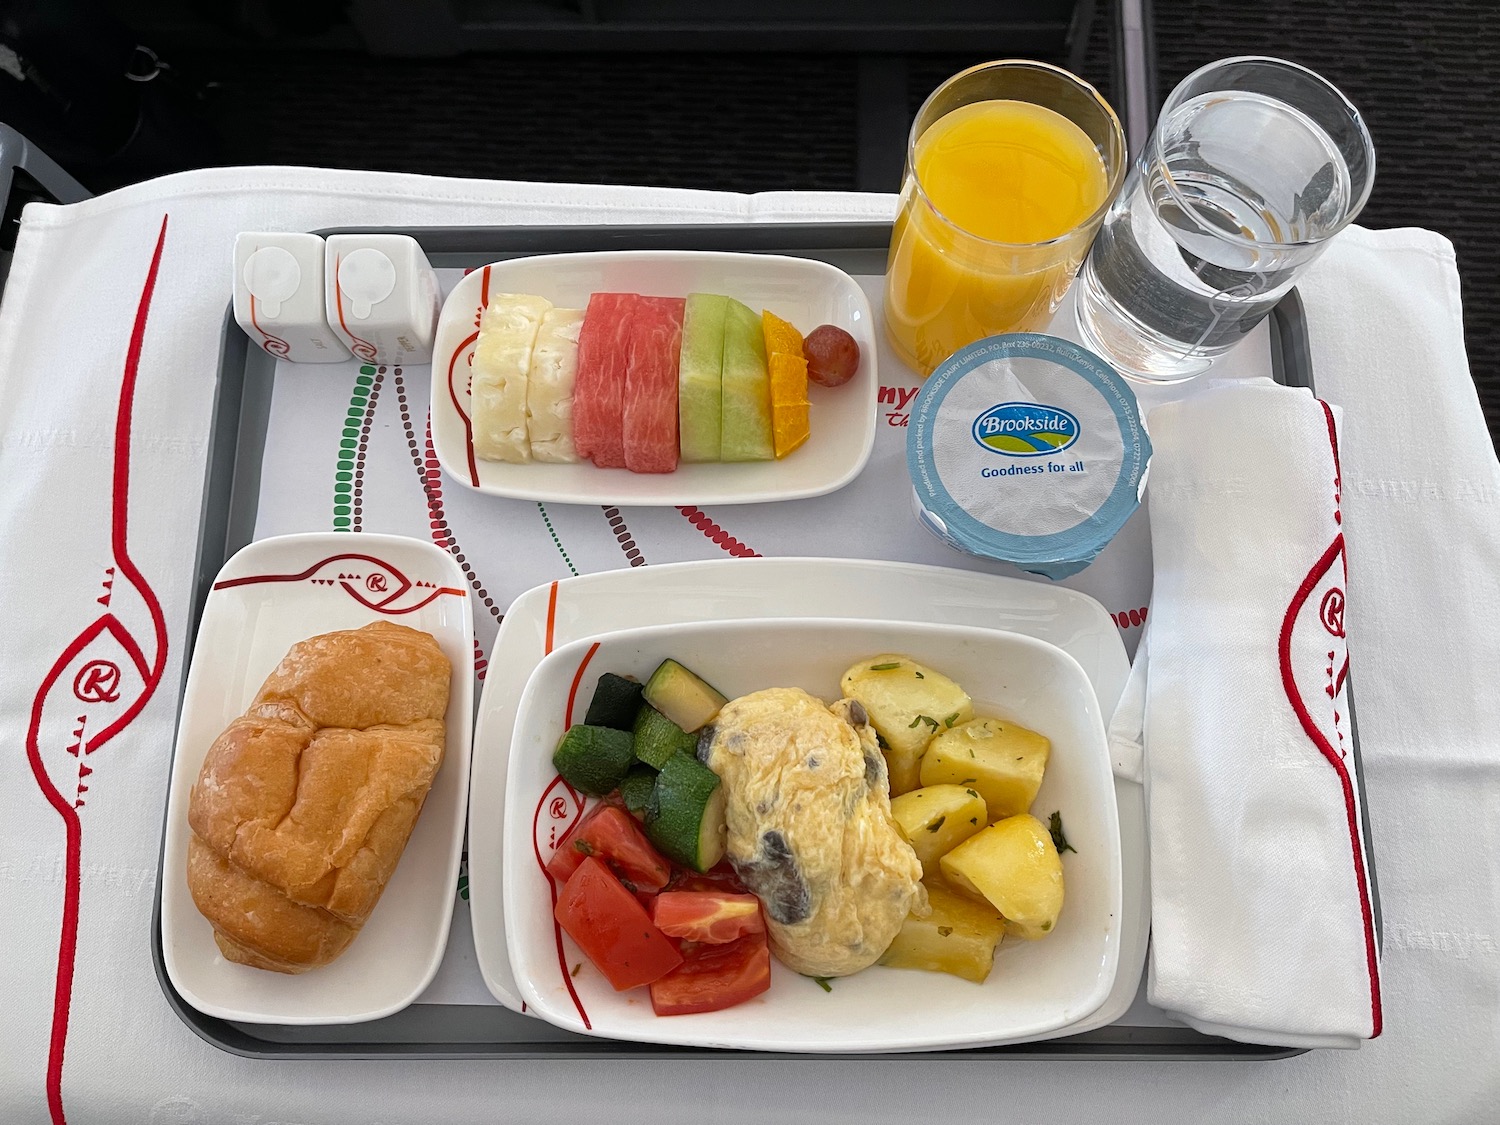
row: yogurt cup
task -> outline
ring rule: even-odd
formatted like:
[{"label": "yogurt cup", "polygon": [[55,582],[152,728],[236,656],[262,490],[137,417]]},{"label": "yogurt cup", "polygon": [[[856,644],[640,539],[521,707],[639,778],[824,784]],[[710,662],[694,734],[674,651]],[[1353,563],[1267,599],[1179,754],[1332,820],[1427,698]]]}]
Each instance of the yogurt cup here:
[{"label": "yogurt cup", "polygon": [[1079,572],[1092,562],[1140,505],[1152,449],[1132,389],[1102,358],[1070,341],[1036,332],[990,336],[962,349],[943,362],[926,381],[914,405],[907,441],[907,461],[918,521],[950,546],[975,556],[1010,562],[1029,572],[1057,580]]}]

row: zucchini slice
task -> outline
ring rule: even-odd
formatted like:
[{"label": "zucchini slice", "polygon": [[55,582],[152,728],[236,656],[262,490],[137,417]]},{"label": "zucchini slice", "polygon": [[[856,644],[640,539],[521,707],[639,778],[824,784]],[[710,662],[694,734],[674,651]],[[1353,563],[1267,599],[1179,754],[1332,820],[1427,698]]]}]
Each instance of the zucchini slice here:
[{"label": "zucchini slice", "polygon": [[720,779],[713,771],[686,753],[677,752],[666,762],[658,776],[646,813],[645,828],[648,838],[668,857],[701,872],[708,871],[722,859],[726,844],[725,796]]},{"label": "zucchini slice", "polygon": [[610,673],[604,673],[599,679],[584,720],[586,725],[607,727],[631,732],[642,701],[643,685],[638,681]]},{"label": "zucchini slice", "polygon": [[688,733],[649,704],[643,704],[638,712],[634,726],[634,753],[637,759],[658,770],[678,751],[693,754],[696,747],[697,737]]},{"label": "zucchini slice", "polygon": [[604,796],[618,787],[635,760],[632,733],[607,727],[576,723],[564,733],[553,755],[553,767],[574,788],[591,796]]},{"label": "zucchini slice", "polygon": [[712,720],[727,701],[726,697],[694,673],[670,657],[661,663],[646,683],[643,694],[645,701],[686,732],[696,732]]}]

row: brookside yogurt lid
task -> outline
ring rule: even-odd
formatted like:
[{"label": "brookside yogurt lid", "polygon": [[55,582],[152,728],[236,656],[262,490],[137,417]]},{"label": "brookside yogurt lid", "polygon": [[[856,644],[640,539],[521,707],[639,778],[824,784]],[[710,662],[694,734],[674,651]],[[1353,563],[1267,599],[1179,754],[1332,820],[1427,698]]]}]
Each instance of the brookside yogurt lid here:
[{"label": "brookside yogurt lid", "polygon": [[955,353],[932,373],[917,398],[907,438],[907,463],[920,522],[941,539],[970,554],[1012,562],[1027,571],[1058,579],[1085,569],[1138,507],[1152,451],[1132,389],[1102,358],[1069,341],[1033,332],[987,337]]}]

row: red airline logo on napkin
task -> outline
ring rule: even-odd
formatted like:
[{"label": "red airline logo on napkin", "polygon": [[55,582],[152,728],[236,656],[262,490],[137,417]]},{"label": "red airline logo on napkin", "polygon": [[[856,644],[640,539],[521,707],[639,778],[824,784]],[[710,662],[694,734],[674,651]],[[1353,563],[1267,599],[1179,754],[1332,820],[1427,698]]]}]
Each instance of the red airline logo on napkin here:
[{"label": "red airline logo on napkin", "polygon": [[1344,616],[1347,569],[1339,506],[1341,483],[1337,436],[1333,415],[1326,403],[1321,403],[1326,418],[1334,472],[1333,541],[1304,577],[1284,617],[1278,645],[1282,681],[1289,701],[1308,737],[1339,776],[1349,829],[1353,871],[1363,920],[1371,1001],[1371,1038],[1378,1037],[1383,1029],[1377,953],[1358,806],[1348,762],[1346,681],[1349,661],[1344,631]]},{"label": "red airline logo on napkin", "polygon": [[54,1124],[65,1122],[61,1093],[61,1077],[68,1025],[77,942],[81,875],[81,809],[87,805],[88,779],[96,770],[91,756],[139,715],[161,681],[168,650],[165,617],[153,589],[131,559],[127,547],[131,427],[138,367],[167,227],[165,214],[142,290],[125,358],[114,435],[108,549],[114,564],[106,569],[98,602],[105,611],[68,643],[43,679],[34,697],[27,737],[27,757],[39,789],[63,820],[66,834],[64,894],[46,1084],[47,1105]]}]

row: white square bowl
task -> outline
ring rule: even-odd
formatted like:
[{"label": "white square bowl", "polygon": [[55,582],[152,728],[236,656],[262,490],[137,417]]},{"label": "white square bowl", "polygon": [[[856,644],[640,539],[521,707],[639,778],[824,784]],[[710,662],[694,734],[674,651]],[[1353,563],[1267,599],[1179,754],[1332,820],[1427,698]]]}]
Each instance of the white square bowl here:
[{"label": "white square bowl", "polygon": [[[561,646],[538,664],[521,697],[510,759],[505,811],[503,889],[507,946],[522,997],[534,1012],[559,1027],[603,1037],[657,1043],[788,1052],[894,1052],[991,1045],[1044,1038],[1095,1012],[1109,994],[1117,971],[1121,926],[1121,850],[1113,782],[1101,710],[1087,677],[1074,658],[1047,642],[996,630],[922,623],[805,618],[720,621],[625,630]],[[936,973],[874,967],[831,983],[831,993],[775,962],[771,989],[759,998],[720,1012],[658,1019],[645,987],[617,994],[556,925],[551,914],[557,889],[542,867],[581,805],[551,767],[551,755],[564,729],[582,718],[599,675],[608,672],[645,679],[668,656],[682,662],[731,698],[767,687],[796,685],[828,701],[838,699],[841,672],[863,657],[900,652],[949,675],[970,692],[977,715],[1008,719],[1047,735],[1053,745],[1048,770],[1032,811],[1043,820],[1059,810],[1075,852],[1064,855],[1065,901],[1056,931],[1038,943],[1007,940],[997,951],[994,970],[983,985]]]}]

